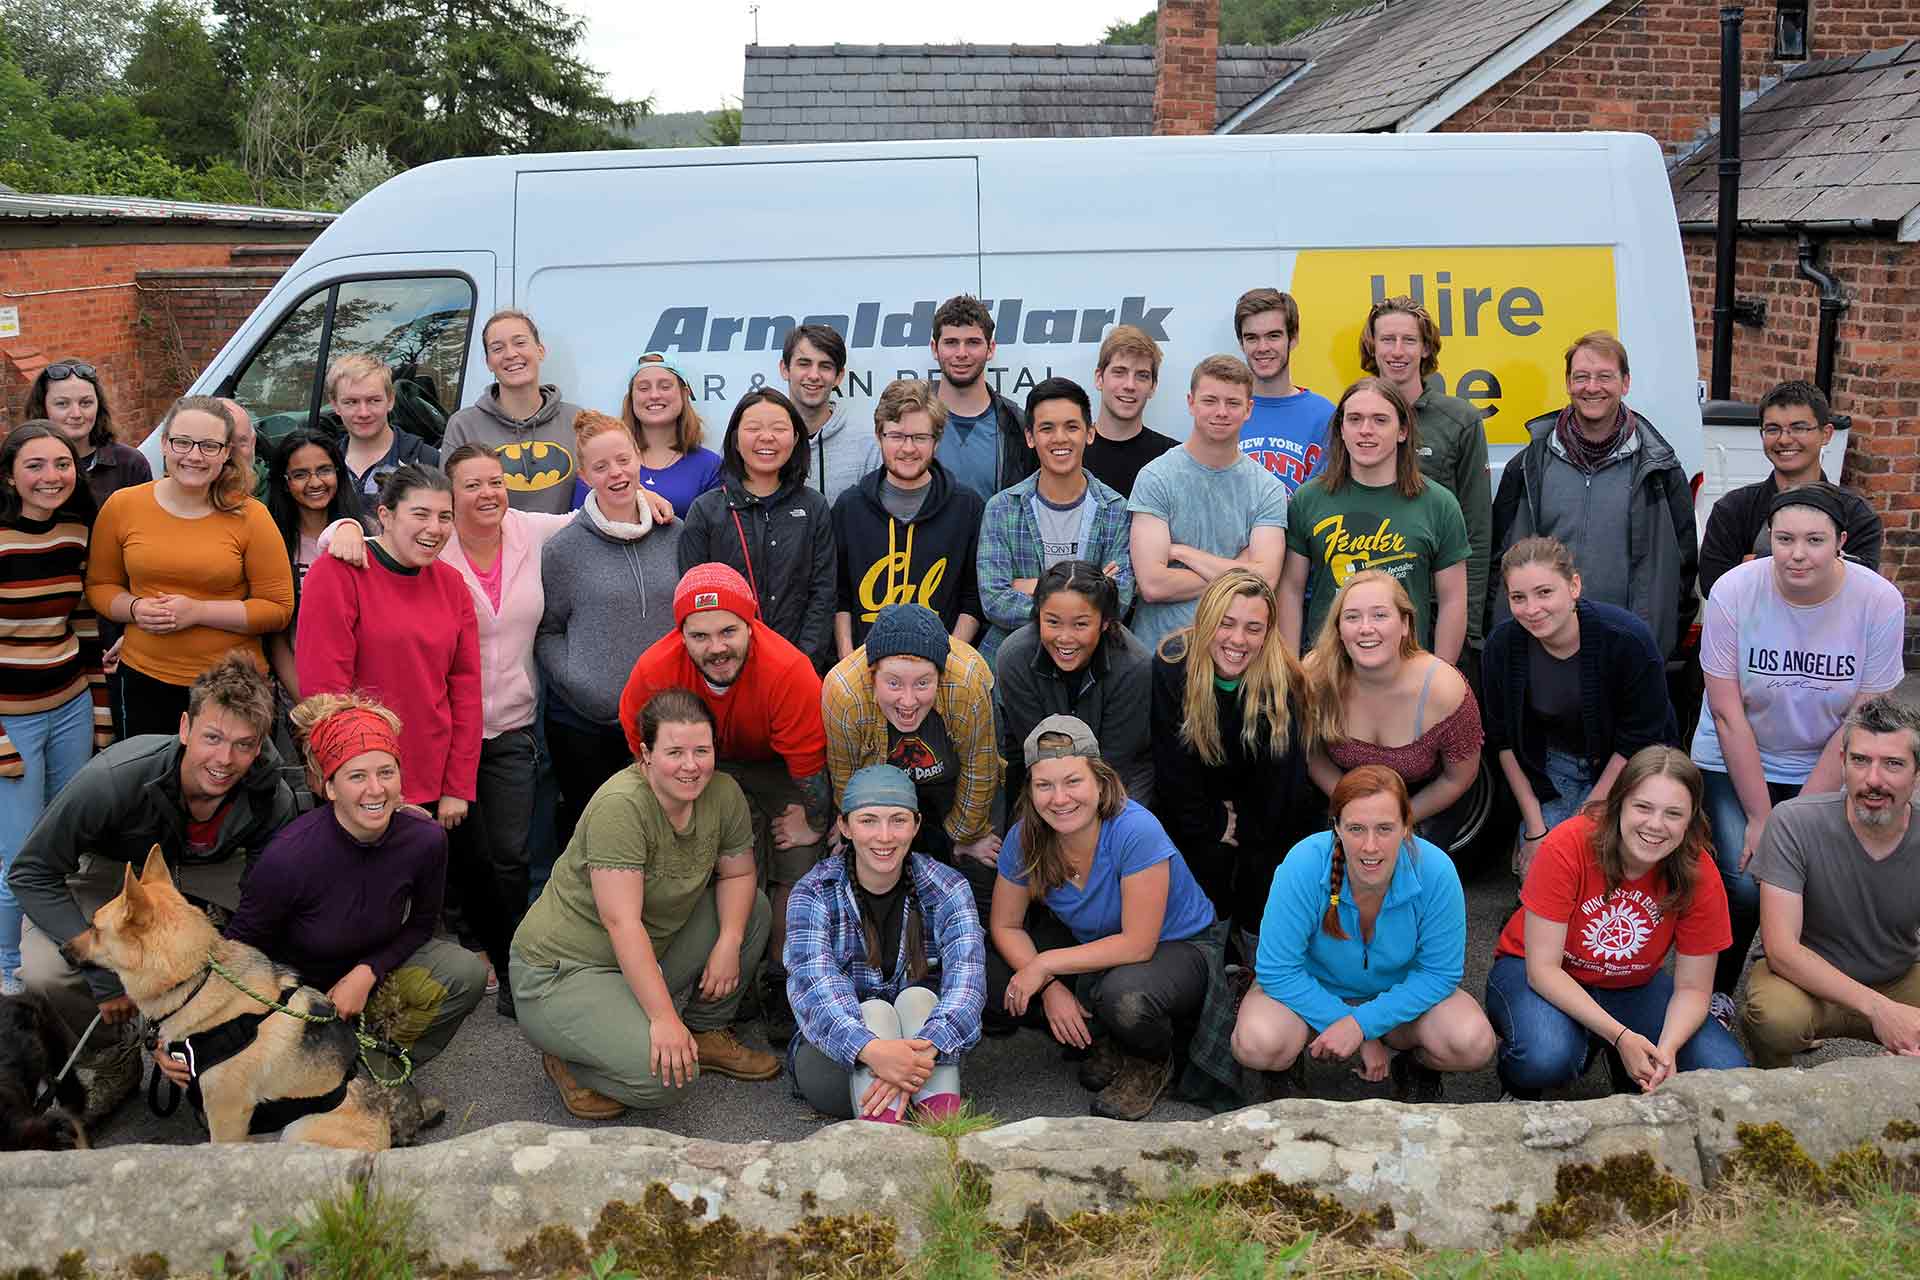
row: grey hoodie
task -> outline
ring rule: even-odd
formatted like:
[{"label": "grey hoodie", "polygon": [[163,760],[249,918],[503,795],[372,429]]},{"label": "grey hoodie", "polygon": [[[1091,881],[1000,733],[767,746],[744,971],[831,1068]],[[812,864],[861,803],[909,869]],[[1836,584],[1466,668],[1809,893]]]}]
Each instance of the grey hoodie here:
[{"label": "grey hoodie", "polygon": [[611,727],[618,723],[619,698],[639,655],[673,626],[673,592],[680,576],[676,557],[680,525],[653,526],[644,503],[640,506],[642,525],[613,521],[602,515],[592,494],[570,524],[551,537],[542,548],[541,572],[546,605],[535,639],[535,655],[549,693],[548,714],[579,727]]},{"label": "grey hoodie", "polygon": [[807,486],[822,493],[830,507],[843,490],[853,487],[866,473],[880,466],[877,442],[872,429],[853,425],[846,399],[835,399],[831,416],[818,432],[809,436]]},{"label": "grey hoodie", "polygon": [[491,448],[502,461],[512,509],[566,515],[571,509],[576,477],[573,423],[581,408],[563,400],[556,385],[541,385],[542,405],[531,418],[522,421],[511,418],[499,405],[499,385],[495,382],[473,404],[455,413],[448,421],[441,446],[442,459],[464,443],[476,443]]}]

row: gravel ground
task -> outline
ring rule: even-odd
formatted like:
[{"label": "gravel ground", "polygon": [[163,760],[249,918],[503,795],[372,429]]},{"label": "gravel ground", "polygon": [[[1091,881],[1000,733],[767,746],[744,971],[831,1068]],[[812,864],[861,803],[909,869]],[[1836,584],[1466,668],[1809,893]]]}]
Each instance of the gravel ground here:
[{"label": "gravel ground", "polygon": [[[437,1140],[509,1120],[531,1120],[559,1126],[583,1127],[563,1110],[534,1050],[511,1021],[497,1016],[492,999],[485,999],[443,1055],[416,1076],[423,1090],[445,1098],[449,1122],[426,1137]],[[974,1105],[1003,1119],[1087,1114],[1088,1098],[1047,1034],[1024,1029],[1008,1039],[986,1039],[965,1059],[963,1085]],[[652,1114],[630,1113],[621,1123],[640,1124],[673,1133],[729,1141],[800,1139],[828,1121],[791,1092],[784,1078],[756,1085],[707,1076],[689,1088],[684,1102]],[[1517,903],[1512,878],[1503,870],[1487,869],[1467,883],[1469,949],[1465,989],[1481,998],[1495,938]],[[205,1137],[187,1107],[169,1119],[156,1118],[136,1097],[93,1134],[97,1144],[198,1142]],[[1387,1096],[1388,1085],[1367,1085],[1344,1068],[1312,1064],[1307,1087],[1318,1096],[1346,1099]],[[1448,1078],[1448,1099],[1457,1102],[1497,1100],[1500,1089],[1490,1069]],[[1605,1068],[1597,1064],[1567,1096],[1597,1097],[1608,1089]],[[1155,1109],[1154,1120],[1204,1118],[1206,1111],[1169,1100]],[[1880,1052],[1877,1046],[1833,1040],[1815,1059]],[[755,1023],[740,1028],[751,1042],[764,1045]]]}]

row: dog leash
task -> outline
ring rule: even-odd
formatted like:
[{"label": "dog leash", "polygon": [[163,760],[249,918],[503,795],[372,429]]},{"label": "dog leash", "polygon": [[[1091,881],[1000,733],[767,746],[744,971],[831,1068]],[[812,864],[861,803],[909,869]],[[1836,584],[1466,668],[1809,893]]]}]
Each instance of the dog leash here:
[{"label": "dog leash", "polygon": [[32,1104],[32,1110],[38,1112],[50,1103],[59,1085],[70,1072],[93,1032],[102,1020],[103,1014],[97,1011],[92,1020],[77,1042],[74,1049],[59,1072],[43,1087],[44,1091],[37,1095]]},{"label": "dog leash", "polygon": [[[406,1083],[412,1075],[413,1066],[409,1053],[395,1041],[373,1036],[365,1030],[365,1014],[363,1010],[357,1017],[353,1033],[360,1050],[360,1059],[375,1082],[387,1088],[397,1088]],[[209,969],[249,998],[270,1009],[307,1023],[319,1025],[341,1020],[337,1012],[321,1015],[294,1009],[252,990],[209,952],[208,961]],[[368,1055],[377,1052],[400,1062],[400,1075],[391,1079],[382,1077],[374,1067]]]}]

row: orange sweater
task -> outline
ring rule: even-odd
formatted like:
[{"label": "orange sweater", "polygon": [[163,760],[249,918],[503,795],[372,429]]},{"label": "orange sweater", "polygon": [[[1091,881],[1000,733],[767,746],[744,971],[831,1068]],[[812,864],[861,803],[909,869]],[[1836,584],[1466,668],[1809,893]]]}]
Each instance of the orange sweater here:
[{"label": "orange sweater", "polygon": [[215,512],[193,520],[174,516],[157,502],[154,482],[118,490],[105,503],[93,527],[86,578],[87,602],[104,617],[116,596],[125,590],[139,596],[173,593],[205,601],[241,601],[245,607],[247,635],[201,625],[161,636],[127,626],[121,660],[144,675],[173,685],[186,685],[232,649],[247,651],[265,669],[259,636],[284,630],[293,615],[293,575],[283,539],[263,504],[249,497],[238,512]]}]

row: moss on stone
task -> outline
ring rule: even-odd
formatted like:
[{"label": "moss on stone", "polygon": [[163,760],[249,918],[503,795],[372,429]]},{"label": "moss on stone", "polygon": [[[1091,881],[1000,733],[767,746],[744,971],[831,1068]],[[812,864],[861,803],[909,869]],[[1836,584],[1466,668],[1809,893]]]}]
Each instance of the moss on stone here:
[{"label": "moss on stone", "polygon": [[[165,1280],[170,1271],[169,1262],[165,1255],[155,1252],[147,1252],[135,1256],[127,1262],[126,1269],[135,1280]],[[56,1274],[67,1280],[70,1274],[57,1266]]]},{"label": "moss on stone", "polygon": [[612,1247],[622,1268],[640,1277],[832,1276],[848,1280],[875,1280],[896,1274],[902,1266],[895,1224],[874,1215],[808,1216],[779,1237],[742,1226],[729,1215],[706,1220],[704,1199],[691,1206],[681,1203],[663,1184],[649,1185],[638,1205],[618,1200],[605,1206],[587,1240],[587,1253],[596,1256]]},{"label": "moss on stone", "polygon": [[577,1232],[569,1228],[557,1225],[547,1225],[520,1244],[506,1249],[504,1255],[516,1275],[525,1276],[574,1275],[586,1269],[589,1255]]},{"label": "moss on stone", "polygon": [[1489,1212],[1498,1215],[1515,1214],[1520,1211],[1517,1204],[1514,1200],[1510,1199],[1490,1207]]},{"label": "moss on stone", "polygon": [[1224,1201],[1251,1213],[1285,1212],[1300,1220],[1306,1228],[1325,1238],[1339,1238],[1348,1244],[1369,1244],[1376,1230],[1391,1230],[1396,1224],[1391,1206],[1384,1205],[1372,1212],[1355,1212],[1330,1195],[1319,1193],[1301,1183],[1288,1183],[1271,1174],[1263,1173],[1245,1181],[1223,1184],[1220,1190]]},{"label": "moss on stone", "polygon": [[1776,1120],[1761,1124],[1742,1123],[1736,1126],[1737,1149],[1723,1160],[1723,1175],[1760,1184],[1783,1194],[1818,1200],[1830,1193],[1826,1174],[1801,1146],[1790,1130]]},{"label": "moss on stone", "polygon": [[1143,1152],[1141,1158],[1148,1161],[1163,1162],[1180,1169],[1191,1169],[1197,1167],[1199,1160],[1197,1153],[1187,1148],[1170,1146],[1159,1151]]},{"label": "moss on stone", "polygon": [[1920,1140],[1920,1126],[1910,1121],[1896,1119],[1888,1123],[1882,1133],[1883,1140],[1901,1142]]},{"label": "moss on stone", "polygon": [[1556,1198],[1536,1208],[1532,1221],[1520,1238],[1523,1245],[1578,1239],[1617,1223],[1622,1216],[1644,1226],[1685,1208],[1691,1202],[1691,1188],[1657,1164],[1647,1152],[1609,1156],[1598,1165],[1583,1162],[1562,1165],[1555,1174]]}]

